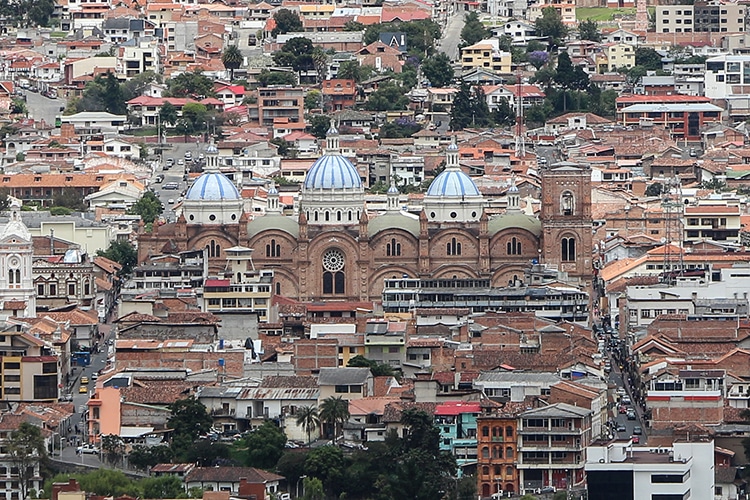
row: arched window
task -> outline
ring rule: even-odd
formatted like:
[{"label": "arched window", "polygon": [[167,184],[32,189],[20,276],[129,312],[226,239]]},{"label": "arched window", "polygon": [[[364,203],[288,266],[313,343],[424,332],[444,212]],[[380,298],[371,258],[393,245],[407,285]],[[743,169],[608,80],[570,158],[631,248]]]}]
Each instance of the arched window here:
[{"label": "arched window", "polygon": [[483,426],[482,429],[482,436],[485,437],[489,437],[489,427],[487,426]]},{"label": "arched window", "polygon": [[496,426],[492,428],[492,436],[495,437],[502,437],[502,428]]},{"label": "arched window", "polygon": [[240,272],[238,272],[236,276],[237,283],[241,283],[242,281],[242,273]]},{"label": "arched window", "polygon": [[520,255],[522,252],[521,247],[521,243],[516,237],[512,237],[507,243],[507,255]]},{"label": "arched window", "polygon": [[506,450],[506,458],[509,459],[513,458],[514,454],[513,448],[511,447],[507,447]]},{"label": "arched window", "polygon": [[561,239],[561,260],[565,262],[570,262],[576,260],[576,241],[574,237],[567,237]]},{"label": "arched window", "polygon": [[502,459],[503,457],[502,447],[498,446],[494,446],[493,449],[493,458],[496,459]]},{"label": "arched window", "polygon": [[565,191],[561,196],[561,204],[560,206],[562,215],[570,216],[574,214],[575,208],[575,199],[573,195],[570,191]]},{"label": "arched window", "polygon": [[387,256],[401,256],[401,244],[396,241],[393,237],[388,244],[387,242],[386,248],[386,252]]},{"label": "arched window", "polygon": [[8,280],[9,284],[14,284],[15,282],[15,270],[13,269],[9,269],[9,276]]},{"label": "arched window", "polygon": [[500,476],[502,472],[502,466],[498,465],[495,465],[494,467],[493,474],[496,476]]},{"label": "arched window", "polygon": [[488,466],[483,466],[482,470],[482,474],[485,476],[488,476],[490,471]]},{"label": "arched window", "polygon": [[77,289],[76,284],[75,282],[69,282],[67,285],[68,289],[68,293],[66,293],[70,296],[75,296],[76,294]]},{"label": "arched window", "polygon": [[506,469],[506,476],[510,477],[514,476],[513,475],[514,470],[512,466],[507,466]]},{"label": "arched window", "polygon": [[487,459],[491,458],[490,457],[490,452],[488,447],[483,447],[482,450],[482,458]]},{"label": "arched window", "polygon": [[325,214],[325,220],[326,222],[330,221],[330,216],[329,212],[326,211]]},{"label": "arched window", "polygon": [[318,219],[318,212],[316,212],[318,211],[314,212],[314,221],[316,221],[317,223]]},{"label": "arched window", "polygon": [[348,214],[348,220],[351,221],[352,221],[352,211],[349,211]]},{"label": "arched window", "polygon": [[342,219],[342,215],[340,211],[337,211],[337,221],[341,221]]},{"label": "arched window", "polygon": [[447,243],[446,251],[447,255],[452,256],[460,256],[462,253],[462,244],[455,237],[450,239],[452,240]]},{"label": "arched window", "polygon": [[276,295],[281,295],[281,286],[279,282],[278,282],[276,283],[275,284],[275,291]]},{"label": "arched window", "polygon": [[89,281],[85,281],[84,284],[84,295],[90,295],[91,290],[90,289],[90,283]]},{"label": "arched window", "polygon": [[269,244],[266,245],[266,257],[280,257],[281,255],[280,246],[275,239],[272,239]]},{"label": "arched window", "polygon": [[345,260],[344,256],[338,249],[332,249],[325,252],[323,256],[323,294],[345,294],[345,273],[344,275]]}]

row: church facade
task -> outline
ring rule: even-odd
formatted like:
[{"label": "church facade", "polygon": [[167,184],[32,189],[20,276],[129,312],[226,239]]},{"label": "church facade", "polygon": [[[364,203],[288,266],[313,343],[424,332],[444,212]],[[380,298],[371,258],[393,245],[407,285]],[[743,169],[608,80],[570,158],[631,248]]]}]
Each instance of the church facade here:
[{"label": "church facade", "polygon": [[458,149],[453,143],[446,151],[446,169],[431,182],[419,214],[403,211],[396,188],[388,190],[386,211],[368,212],[364,199],[365,189],[357,170],[339,151],[338,133],[332,126],[328,134],[325,154],[314,163],[301,186],[299,209],[294,216],[282,214],[276,189],[269,189],[266,214],[251,219],[241,211],[242,201],[233,183],[218,171],[213,148],[207,152],[206,170],[188,190],[178,222],[154,228],[152,233],[139,232],[138,241],[139,263],[152,255],[205,248],[212,273],[221,273],[227,265],[225,251],[232,247],[252,248],[255,269],[274,269],[274,293],[305,301],[339,300],[356,301],[380,301],[384,278],[416,277],[427,278],[487,278],[498,288],[523,278],[525,269],[534,261],[557,266],[582,286],[590,285],[593,273],[590,171],[572,164],[556,164],[541,172],[543,206],[539,218],[521,212],[517,187],[509,187],[506,214],[489,216],[485,210],[486,201],[470,177],[460,170]]}]

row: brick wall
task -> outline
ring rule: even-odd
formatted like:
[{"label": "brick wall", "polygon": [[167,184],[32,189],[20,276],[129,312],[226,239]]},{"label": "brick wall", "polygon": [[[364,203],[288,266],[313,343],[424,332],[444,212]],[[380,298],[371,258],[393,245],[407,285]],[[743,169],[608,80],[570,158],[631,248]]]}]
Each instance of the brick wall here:
[{"label": "brick wall", "polygon": [[335,339],[316,339],[312,340],[296,340],[293,345],[294,350],[293,361],[294,368],[297,375],[309,375],[324,367],[338,367],[338,341]]},{"label": "brick wall", "polygon": [[210,369],[219,369],[219,359],[224,359],[224,366],[219,373],[229,378],[240,378],[244,376],[244,351],[208,352],[193,351],[183,352],[172,352],[150,351],[148,352],[118,352],[116,357],[117,369],[136,368],[155,368],[188,369],[194,372]]}]

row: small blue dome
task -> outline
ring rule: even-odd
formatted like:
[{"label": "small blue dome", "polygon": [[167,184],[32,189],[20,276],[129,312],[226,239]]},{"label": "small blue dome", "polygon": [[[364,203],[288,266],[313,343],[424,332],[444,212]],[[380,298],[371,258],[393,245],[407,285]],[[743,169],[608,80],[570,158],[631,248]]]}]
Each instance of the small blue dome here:
[{"label": "small blue dome", "polygon": [[391,185],[387,191],[387,194],[393,195],[400,194],[399,190],[398,189],[395,185]]},{"label": "small blue dome", "polygon": [[456,169],[446,169],[433,180],[426,194],[427,196],[440,197],[446,197],[481,196],[480,192],[470,177],[460,170]]},{"label": "small blue dome", "polygon": [[240,194],[234,184],[224,174],[212,172],[210,173],[205,173],[198,177],[188,191],[185,197],[186,200],[237,200],[241,199]]},{"label": "small blue dome", "polygon": [[357,170],[354,166],[348,159],[341,155],[333,155],[329,154],[323,156],[316,161],[307,172],[303,185],[305,189],[311,190],[318,189],[357,189],[362,187],[361,179]]}]

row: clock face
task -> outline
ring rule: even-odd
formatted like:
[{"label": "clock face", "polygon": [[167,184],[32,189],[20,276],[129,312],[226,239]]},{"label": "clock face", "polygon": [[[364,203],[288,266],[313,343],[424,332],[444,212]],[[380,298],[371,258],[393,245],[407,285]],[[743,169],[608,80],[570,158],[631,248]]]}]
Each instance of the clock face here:
[{"label": "clock face", "polygon": [[16,257],[11,257],[9,260],[9,267],[14,268],[19,268],[20,266],[20,260]]}]

